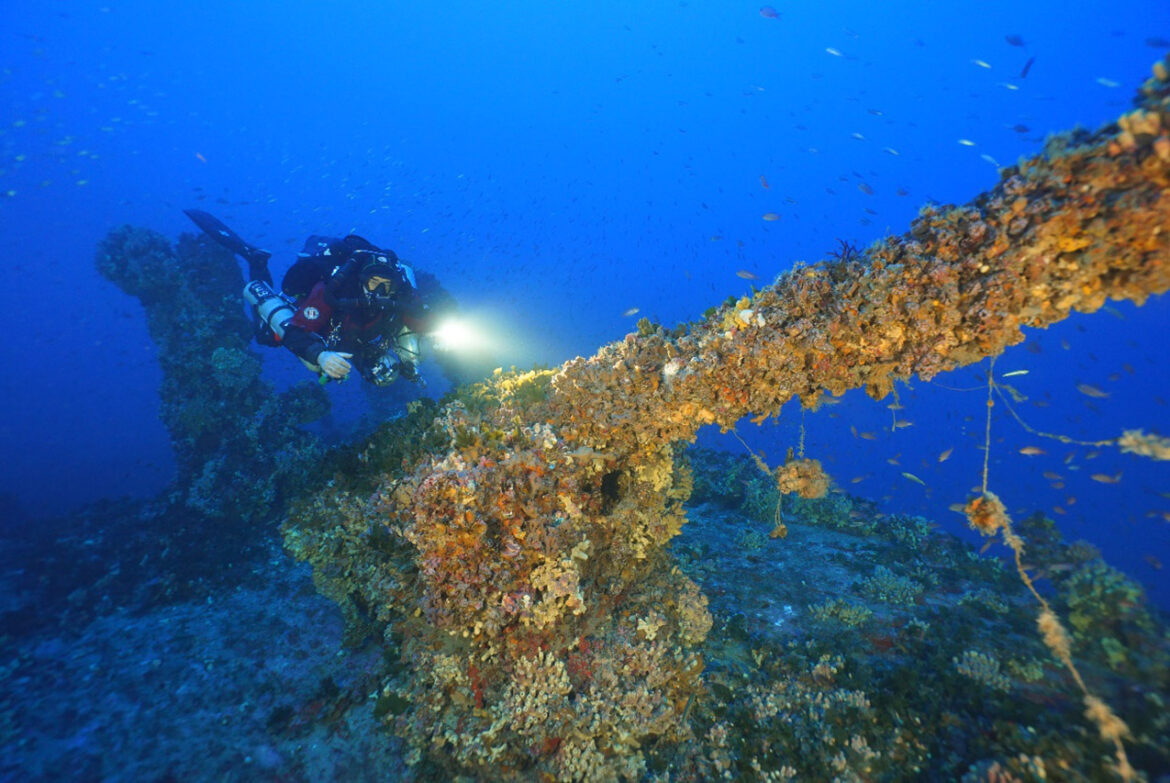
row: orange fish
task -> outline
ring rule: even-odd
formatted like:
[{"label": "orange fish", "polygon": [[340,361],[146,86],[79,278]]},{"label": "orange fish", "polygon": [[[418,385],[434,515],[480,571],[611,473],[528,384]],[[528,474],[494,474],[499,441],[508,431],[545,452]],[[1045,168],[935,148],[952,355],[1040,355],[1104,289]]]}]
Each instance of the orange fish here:
[{"label": "orange fish", "polygon": [[1046,451],[1038,447],[1032,446],[1027,446],[1019,449],[1019,453],[1023,455],[1030,456],[1045,455]]},{"label": "orange fish", "polygon": [[876,440],[876,434],[872,432],[859,432],[858,435],[859,438],[869,440]]},{"label": "orange fish", "polygon": [[949,459],[953,451],[953,447],[944,450],[938,457],[938,462],[943,463]]},{"label": "orange fish", "polygon": [[1059,506],[1054,506],[1053,511],[1058,514],[1065,515],[1066,511],[1062,508]]},{"label": "orange fish", "polygon": [[760,174],[759,179],[760,185],[765,189],[770,189],[770,186],[765,176]]},{"label": "orange fish", "polygon": [[757,280],[758,276],[749,271],[745,270],[738,270],[735,274],[739,277],[746,280]]},{"label": "orange fish", "polygon": [[778,221],[781,217],[777,213],[769,212],[762,215],[762,220],[770,222]]},{"label": "orange fish", "polygon": [[1089,397],[1094,398],[1107,398],[1110,394],[1097,387],[1086,383],[1078,383],[1076,386],[1077,390]]},{"label": "orange fish", "polygon": [[1111,476],[1107,474],[1099,473],[1093,474],[1089,477],[1095,481],[1107,484],[1116,484],[1120,482],[1122,474],[1120,471],[1118,474]]}]

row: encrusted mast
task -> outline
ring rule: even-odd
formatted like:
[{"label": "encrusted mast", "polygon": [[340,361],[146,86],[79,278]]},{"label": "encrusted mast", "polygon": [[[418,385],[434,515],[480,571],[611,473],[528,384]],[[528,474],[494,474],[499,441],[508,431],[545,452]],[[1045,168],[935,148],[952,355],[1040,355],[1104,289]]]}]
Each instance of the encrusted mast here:
[{"label": "encrusted mast", "polygon": [[1076,311],[1095,311],[1110,298],[1141,301],[1170,287],[1170,88],[1160,62],[1133,112],[1095,133],[1077,132],[1051,140],[1044,154],[1005,170],[999,186],[963,207],[926,207],[906,235],[883,239],[860,257],[796,268],[750,298],[725,306],[684,334],[644,324],[639,333],[553,371],[499,377],[444,410],[438,420],[444,445],[385,478],[371,499],[338,493],[302,508],[287,529],[290,548],[314,564],[321,588],[344,602],[357,602],[399,641],[412,680],[383,697],[383,710],[417,755],[455,771],[500,778],[637,779],[650,764],[662,770],[667,749],[691,737],[687,716],[704,666],[696,651],[712,624],[705,598],[663,550],[684,522],[690,475],[673,464],[672,443],[691,439],[703,423],[730,427],[744,415],[771,416],[795,396],[811,406],[822,393],[838,394],[864,385],[879,398],[900,378],[925,377],[977,361],[1021,340],[1021,326],[1046,326]]}]

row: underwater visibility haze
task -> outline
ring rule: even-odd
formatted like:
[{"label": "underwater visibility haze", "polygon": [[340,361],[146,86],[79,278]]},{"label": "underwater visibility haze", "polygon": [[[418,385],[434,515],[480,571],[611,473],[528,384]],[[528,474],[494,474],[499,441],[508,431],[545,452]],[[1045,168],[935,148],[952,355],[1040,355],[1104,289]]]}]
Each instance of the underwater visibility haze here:
[{"label": "underwater visibility haze", "polygon": [[[9,3],[0,76],[0,243],[8,252],[0,532],[0,780],[1170,780],[1170,409],[1167,404],[1170,264],[1170,8],[1159,2],[628,3],[110,2]],[[280,315],[263,331],[241,293],[266,256]],[[284,274],[306,256],[323,270],[295,292]]]}]

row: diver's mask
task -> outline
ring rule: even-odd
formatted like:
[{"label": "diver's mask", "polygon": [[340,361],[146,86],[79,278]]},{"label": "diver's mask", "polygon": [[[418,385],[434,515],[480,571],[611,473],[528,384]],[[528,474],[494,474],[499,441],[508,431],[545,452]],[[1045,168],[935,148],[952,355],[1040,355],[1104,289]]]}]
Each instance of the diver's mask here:
[{"label": "diver's mask", "polygon": [[363,302],[367,307],[383,309],[391,306],[395,301],[401,275],[393,258],[386,253],[371,254],[371,258],[362,265],[359,274]]}]

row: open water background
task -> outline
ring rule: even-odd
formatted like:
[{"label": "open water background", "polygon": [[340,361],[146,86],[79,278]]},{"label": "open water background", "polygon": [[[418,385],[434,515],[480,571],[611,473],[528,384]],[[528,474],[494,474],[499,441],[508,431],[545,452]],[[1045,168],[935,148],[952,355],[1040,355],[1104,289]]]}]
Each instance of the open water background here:
[{"label": "open water background", "polygon": [[[307,234],[358,232],[436,275],[493,337],[499,364],[558,363],[625,335],[643,315],[671,325],[750,288],[741,271],[767,282],[797,260],[817,261],[844,240],[863,246],[889,232],[902,233],[924,201],[963,202],[996,183],[1000,165],[1039,150],[1046,133],[1113,121],[1170,43],[1170,6],[1159,2],[776,3],[776,19],[747,2],[438,3],[298,2],[14,2],[7,3],[0,47],[0,243],[4,250],[5,371],[0,374],[3,526],[18,527],[104,497],[154,495],[171,479],[174,461],[157,411],[158,359],[139,306],[94,271],[94,248],[110,227],[129,222],[174,236],[192,229],[181,209],[204,208],[274,254],[273,270],[281,275]],[[806,419],[808,449],[846,490],[882,500],[886,510],[924,514],[958,531],[962,520],[946,509],[980,480],[983,395],[940,388],[979,387],[979,367],[899,390],[909,428],[891,430],[892,412],[858,392]],[[1012,349],[996,364],[1028,398],[1019,412],[1036,429],[1092,440],[1115,437],[1125,426],[1170,433],[1165,339],[1170,311],[1164,299],[1071,319]],[[1052,513],[1069,536],[1086,538],[1170,606],[1170,476],[1164,463],[1038,441],[998,407],[994,422],[991,485],[1013,511]],[[792,407],[776,422],[741,432],[774,465],[796,441],[800,415]],[[370,403],[352,383],[335,389],[331,434],[343,438]],[[271,351],[266,370],[279,386],[304,378],[294,359]],[[705,431],[703,443],[739,450],[731,438]],[[1108,397],[1088,398],[1076,384],[1097,386]],[[1088,479],[1094,473],[1121,477],[1111,485]]]}]

